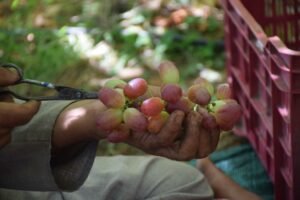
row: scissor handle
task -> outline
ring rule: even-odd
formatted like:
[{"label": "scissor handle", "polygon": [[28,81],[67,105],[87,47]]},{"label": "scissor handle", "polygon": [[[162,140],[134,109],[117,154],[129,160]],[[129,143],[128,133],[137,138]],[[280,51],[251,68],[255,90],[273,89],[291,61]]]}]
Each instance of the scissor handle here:
[{"label": "scissor handle", "polygon": [[31,84],[39,86],[48,88],[53,89],[55,88],[55,85],[53,83],[41,81],[30,79],[26,79],[24,78],[24,74],[22,68],[21,68],[15,64],[11,63],[3,63],[5,64],[1,64],[0,67],[9,68],[14,68],[17,72],[19,76],[19,80],[16,81],[15,84],[20,84],[24,83],[27,84]]},{"label": "scissor handle", "polygon": [[1,67],[8,68],[12,68],[16,70],[19,76],[19,79],[15,82],[16,84],[20,82],[22,82],[23,78],[23,71],[20,67],[15,64],[11,63],[2,63],[0,66]]}]

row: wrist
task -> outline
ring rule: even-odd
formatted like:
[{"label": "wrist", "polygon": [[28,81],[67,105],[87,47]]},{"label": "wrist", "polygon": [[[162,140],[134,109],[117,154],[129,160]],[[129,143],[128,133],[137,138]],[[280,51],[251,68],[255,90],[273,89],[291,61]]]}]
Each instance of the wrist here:
[{"label": "wrist", "polygon": [[51,153],[51,160],[50,162],[52,167],[55,166],[59,165],[61,163],[67,162],[80,152],[81,152],[84,147],[85,149],[85,147],[87,143],[83,142],[85,143],[79,143],[75,145],[71,145],[61,148],[52,148]]},{"label": "wrist", "polygon": [[98,100],[84,100],[82,101],[75,102],[66,107],[62,112],[57,119],[55,125],[53,134],[52,143],[54,149],[63,149],[64,147],[83,142],[94,140],[98,140],[104,138],[105,134],[97,129],[96,124],[96,118],[99,113],[105,108],[102,103]]}]

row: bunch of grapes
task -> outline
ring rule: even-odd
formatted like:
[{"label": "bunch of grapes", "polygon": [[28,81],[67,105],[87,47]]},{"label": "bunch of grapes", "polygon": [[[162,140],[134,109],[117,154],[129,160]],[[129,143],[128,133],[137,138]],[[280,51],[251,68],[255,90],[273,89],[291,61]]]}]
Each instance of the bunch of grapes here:
[{"label": "bunch of grapes", "polygon": [[113,79],[109,80],[105,83],[104,87],[99,90],[99,99],[108,108],[98,115],[97,124],[100,129],[109,132],[107,139],[112,142],[117,142],[122,141],[129,136],[130,130],[137,131],[147,131],[153,134],[157,134],[165,124],[170,114],[176,110],[180,110],[187,114],[192,110],[201,112],[203,118],[201,124],[203,127],[208,128],[216,125],[222,130],[226,131],[231,129],[241,116],[241,109],[239,104],[231,98],[231,91],[228,84],[219,84],[216,89],[206,80],[202,78],[197,78],[187,91],[183,91],[178,83],[180,78],[178,70],[174,64],[168,61],[161,63],[158,69],[162,84],[159,86],[150,86],[143,78],[136,78],[127,82],[117,79]]}]

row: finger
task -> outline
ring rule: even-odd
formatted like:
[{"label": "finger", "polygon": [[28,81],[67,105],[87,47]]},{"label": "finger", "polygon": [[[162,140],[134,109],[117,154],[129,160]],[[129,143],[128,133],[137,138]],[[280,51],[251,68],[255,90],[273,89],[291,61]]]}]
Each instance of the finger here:
[{"label": "finger", "polygon": [[200,119],[201,121],[201,115],[200,117],[199,113],[194,112],[190,112],[186,118],[185,121],[185,130],[186,134],[181,138],[181,142],[180,140],[169,146],[165,148],[154,149],[150,152],[148,153],[151,153],[155,155],[162,156],[166,157],[170,159],[184,161],[189,160],[196,157],[199,146],[198,136],[199,132],[199,128],[198,123]]},{"label": "finger", "polygon": [[130,134],[130,129],[124,124],[119,125],[116,129],[115,129],[107,136],[107,140],[112,143],[118,143],[126,141],[129,138]]},{"label": "finger", "polygon": [[210,131],[211,141],[211,152],[213,152],[217,147],[219,140],[220,134],[220,130],[217,126],[216,128],[214,128]]},{"label": "finger", "polygon": [[185,123],[186,136],[183,138],[178,150],[178,155],[181,161],[182,160],[188,160],[194,158],[196,156],[201,142],[199,138],[200,134],[199,129],[199,124],[201,120],[201,117],[199,113],[195,112],[190,112],[187,117]]},{"label": "finger", "polygon": [[184,112],[180,111],[174,111],[170,116],[168,120],[159,133],[156,135],[157,137],[158,142],[163,146],[167,146],[171,144],[175,141],[175,139],[179,137],[179,136],[182,132],[182,126],[184,118]]},{"label": "finger", "polygon": [[13,97],[11,95],[7,94],[0,94],[0,101],[5,102],[14,102]]},{"label": "finger", "polygon": [[36,101],[30,101],[23,104],[10,103],[6,102],[0,102],[0,126],[3,127],[12,127],[24,124],[31,120],[34,114],[38,111],[40,103]]},{"label": "finger", "polygon": [[208,130],[204,128],[202,128],[201,123],[198,124],[199,128],[199,137],[198,135],[199,145],[197,154],[197,158],[202,158],[206,157],[212,152],[214,148],[212,148],[212,139],[211,130]]},{"label": "finger", "polygon": [[136,147],[144,151],[149,152],[153,152],[154,149],[157,149],[171,145],[175,140],[181,133],[182,125],[184,117],[184,113],[181,111],[174,111],[170,116],[168,120],[161,130],[158,134],[153,134],[145,132],[141,132],[133,131],[130,135],[126,141],[128,144]]},{"label": "finger", "polygon": [[156,135],[154,134],[150,134],[146,132],[142,132],[132,131],[131,132],[129,136],[124,142],[125,142],[130,145],[140,149],[144,151],[146,151],[160,147],[160,145],[157,141]]},{"label": "finger", "polygon": [[11,129],[7,128],[1,128],[0,131],[0,138],[6,135],[10,134]]},{"label": "finger", "polygon": [[17,74],[16,70],[12,70],[8,68],[6,68],[0,67],[0,86],[5,86],[14,84],[17,80],[18,82],[19,77],[18,72]]},{"label": "finger", "polygon": [[1,148],[10,143],[11,137],[11,136],[12,135],[8,134],[2,137],[0,137],[0,148]]},{"label": "finger", "polygon": [[[207,133],[202,136],[206,135],[208,140],[209,140],[209,143],[207,143],[210,150],[208,150],[209,153],[213,152],[216,148],[219,140],[220,133],[220,129],[218,125],[214,116],[207,112],[207,110],[203,109],[201,110],[199,110],[200,115],[202,115],[202,120],[200,124],[200,132],[203,133]],[[204,152],[202,156],[202,157],[204,156],[205,158],[205,154],[208,154]]]},{"label": "finger", "polygon": [[200,115],[202,116],[202,120],[200,125],[204,128],[209,130],[217,128],[218,126],[216,119],[213,115],[207,112],[207,110],[199,110]]}]

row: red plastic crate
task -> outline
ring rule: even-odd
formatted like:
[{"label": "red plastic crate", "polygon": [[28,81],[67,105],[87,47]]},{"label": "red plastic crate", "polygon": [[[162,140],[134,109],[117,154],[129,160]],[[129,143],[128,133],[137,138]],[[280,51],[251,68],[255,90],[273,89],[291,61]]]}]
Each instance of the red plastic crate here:
[{"label": "red plastic crate", "polygon": [[225,23],[225,38],[228,76],[228,80],[232,87],[234,95],[241,105],[244,111],[242,119],[235,129],[236,134],[247,137],[258,154],[264,166],[267,170],[274,184],[276,200],[300,200],[300,50],[300,0],[220,0],[224,9]]}]

